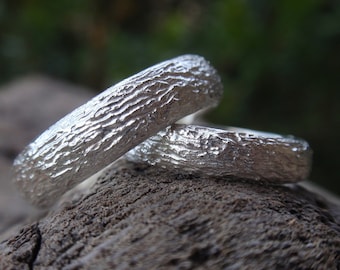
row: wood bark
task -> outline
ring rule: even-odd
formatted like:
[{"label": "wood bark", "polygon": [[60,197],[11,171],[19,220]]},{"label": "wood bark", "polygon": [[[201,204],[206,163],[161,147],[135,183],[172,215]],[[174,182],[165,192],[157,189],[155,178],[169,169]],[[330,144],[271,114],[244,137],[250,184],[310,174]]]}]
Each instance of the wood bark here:
[{"label": "wood bark", "polygon": [[0,269],[196,269],[338,269],[340,265],[340,208],[297,185],[278,186],[225,178],[219,179],[178,174],[170,171],[161,171],[155,167],[147,168],[139,168],[126,165],[118,169],[114,168],[103,173],[96,183],[85,192],[76,192],[67,197],[44,217],[25,226],[19,231],[0,244]]}]

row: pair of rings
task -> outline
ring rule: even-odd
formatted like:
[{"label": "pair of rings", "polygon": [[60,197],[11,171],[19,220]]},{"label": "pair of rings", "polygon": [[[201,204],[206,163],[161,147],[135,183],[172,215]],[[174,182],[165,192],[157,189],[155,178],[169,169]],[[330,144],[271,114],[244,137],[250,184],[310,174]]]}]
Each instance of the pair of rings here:
[{"label": "pair of rings", "polygon": [[130,161],[146,163],[170,169],[176,168],[189,173],[200,173],[216,176],[228,176],[281,183],[296,182],[305,179],[308,175],[311,164],[311,151],[307,142],[294,138],[242,129],[219,129],[194,125],[173,124],[178,120],[197,111],[215,106],[221,98],[223,89],[218,73],[204,58],[194,55],[185,55],[158,64],[136,74],[111,87],[64,117],[44,132],[18,155],[13,164],[14,180],[18,188],[31,203],[39,207],[50,207],[61,195],[76,185],[112,163],[123,155]]}]

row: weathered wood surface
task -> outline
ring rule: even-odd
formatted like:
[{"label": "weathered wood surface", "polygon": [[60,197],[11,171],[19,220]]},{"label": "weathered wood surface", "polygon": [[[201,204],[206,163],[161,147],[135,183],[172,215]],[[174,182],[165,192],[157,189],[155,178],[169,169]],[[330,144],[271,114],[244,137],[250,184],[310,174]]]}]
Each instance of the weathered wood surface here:
[{"label": "weathered wood surface", "polygon": [[328,204],[323,200],[296,185],[290,187],[262,185],[258,183],[227,179],[212,179],[201,177],[191,177],[157,170],[153,168],[145,169],[122,168],[117,170],[113,169],[100,178],[94,186],[82,196],[78,195],[72,199],[68,198],[45,217],[24,227],[18,232],[0,244],[1,269],[65,269],[158,269],[331,269],[339,268],[340,244],[340,208]]}]

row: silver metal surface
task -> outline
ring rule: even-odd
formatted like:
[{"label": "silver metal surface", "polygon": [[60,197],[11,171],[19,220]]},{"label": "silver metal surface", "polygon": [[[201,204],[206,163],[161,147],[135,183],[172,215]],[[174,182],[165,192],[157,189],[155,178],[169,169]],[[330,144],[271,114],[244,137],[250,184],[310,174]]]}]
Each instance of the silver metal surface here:
[{"label": "silver metal surface", "polygon": [[161,63],[145,70],[113,86],[69,114],[52,126],[26,148],[15,160],[13,170],[15,183],[28,200],[33,204],[40,207],[47,207],[54,203],[63,193],[113,162],[125,153],[140,143],[181,118],[203,108],[215,106],[223,93],[220,78],[214,68],[202,57],[193,55],[185,55]]},{"label": "silver metal surface", "polygon": [[279,183],[284,183],[295,182],[306,179],[309,173],[311,166],[311,158],[312,152],[307,142],[293,137],[285,137],[275,134],[235,128],[227,130],[191,125],[184,125],[174,124],[143,142],[126,154],[125,157],[130,161],[160,166],[167,169],[178,169],[185,172],[211,175],[214,176],[231,176],[237,178],[243,178],[257,180],[264,180]]}]

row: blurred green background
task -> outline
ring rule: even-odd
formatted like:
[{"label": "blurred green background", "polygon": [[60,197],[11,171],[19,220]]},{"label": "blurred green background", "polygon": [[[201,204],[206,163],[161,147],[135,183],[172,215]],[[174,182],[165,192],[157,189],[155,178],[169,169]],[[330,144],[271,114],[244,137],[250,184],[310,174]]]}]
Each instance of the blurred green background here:
[{"label": "blurred green background", "polygon": [[219,124],[238,126],[293,135],[307,139],[314,150],[314,163],[310,179],[340,195],[339,155],[340,123],[340,0],[285,0],[281,1],[219,0],[214,1],[204,0],[163,1],[155,0],[138,1],[130,0],[99,1],[81,0],[62,0],[56,1],[32,0],[0,1],[0,83],[3,84],[21,75],[38,72],[98,90],[102,90],[114,83],[152,64],[185,53],[199,54],[211,61],[221,74],[225,88],[224,98],[220,106],[209,115],[210,121]]}]

